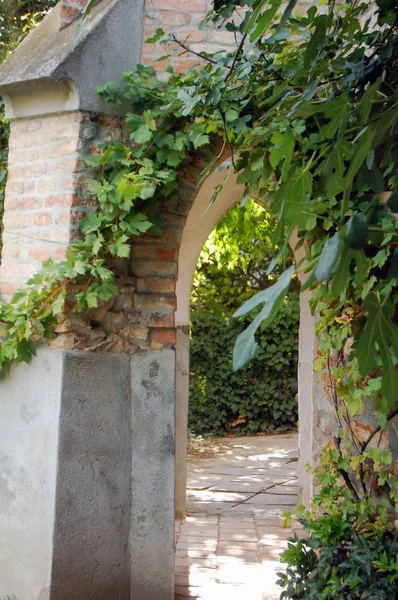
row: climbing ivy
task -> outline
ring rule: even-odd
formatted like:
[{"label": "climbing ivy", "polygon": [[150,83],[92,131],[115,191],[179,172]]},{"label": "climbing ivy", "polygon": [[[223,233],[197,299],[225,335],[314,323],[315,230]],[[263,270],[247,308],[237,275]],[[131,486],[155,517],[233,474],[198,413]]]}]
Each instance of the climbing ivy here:
[{"label": "climbing ivy", "polygon": [[198,434],[209,433],[222,436],[226,432],[236,435],[248,435],[260,432],[279,432],[295,428],[297,421],[297,374],[299,309],[297,296],[293,294],[291,298],[285,300],[280,312],[269,327],[259,332],[258,340],[259,349],[254,359],[242,369],[234,372],[232,368],[232,351],[236,337],[248,323],[233,321],[220,311],[191,312],[190,379],[189,410],[189,425],[192,431]]}]

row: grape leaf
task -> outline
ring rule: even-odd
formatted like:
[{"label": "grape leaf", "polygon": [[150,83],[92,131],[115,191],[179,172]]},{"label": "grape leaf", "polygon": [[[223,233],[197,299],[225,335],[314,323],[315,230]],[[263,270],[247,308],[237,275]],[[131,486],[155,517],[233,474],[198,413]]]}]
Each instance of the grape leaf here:
[{"label": "grape leaf", "polygon": [[380,304],[379,300],[374,292],[370,292],[366,298],[364,304],[364,310],[367,314],[367,322],[358,340],[355,345],[356,349],[356,355],[360,373],[364,378],[373,369],[379,367],[377,357],[380,356],[382,363],[382,391],[386,399],[388,406],[392,408],[396,404],[398,392],[398,376],[392,358],[392,351],[398,360],[398,327],[393,323],[392,319],[394,312],[394,307],[389,299]]}]

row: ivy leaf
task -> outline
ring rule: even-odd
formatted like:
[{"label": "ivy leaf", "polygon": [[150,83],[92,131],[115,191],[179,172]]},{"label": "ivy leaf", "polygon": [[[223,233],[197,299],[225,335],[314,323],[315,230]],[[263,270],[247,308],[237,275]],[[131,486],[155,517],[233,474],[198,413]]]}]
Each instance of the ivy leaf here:
[{"label": "ivy leaf", "polygon": [[147,216],[143,213],[137,213],[129,218],[129,223],[132,229],[134,229],[136,233],[143,233],[150,229],[152,225]]},{"label": "ivy leaf", "polygon": [[295,271],[295,267],[293,265],[281,275],[273,286],[257,294],[246,302],[233,315],[234,318],[244,315],[252,310],[262,303],[264,304],[263,308],[253,321],[238,337],[235,344],[233,352],[233,369],[236,371],[252,359],[257,349],[257,344],[254,335],[261,324],[263,329],[271,322],[280,307]]},{"label": "ivy leaf", "polygon": [[138,144],[144,144],[152,139],[153,135],[151,128],[144,124],[140,126],[139,126],[137,130],[136,130],[130,134],[130,138]]},{"label": "ivy leaf", "polygon": [[32,361],[32,359],[35,354],[35,349],[33,343],[29,340],[24,340],[18,343],[17,351],[18,355],[18,360],[22,361],[28,364]]},{"label": "ivy leaf", "polygon": [[340,236],[337,232],[333,237],[328,239],[324,246],[318,262],[315,268],[314,272],[315,278],[319,281],[326,280],[326,281],[330,279],[338,257],[340,244]]},{"label": "ivy leaf", "polygon": [[344,241],[346,245],[355,250],[359,250],[362,249],[366,242],[368,237],[368,222],[367,217],[364,213],[359,213],[351,216],[347,223],[344,237]]},{"label": "ivy leaf", "polygon": [[64,305],[65,297],[65,293],[61,292],[56,299],[52,306],[52,314],[55,316],[62,313]]},{"label": "ivy leaf", "polygon": [[125,243],[128,239],[128,237],[124,235],[122,235],[117,239],[115,244],[116,256],[123,258],[128,258],[130,255],[131,248],[129,244]]},{"label": "ivy leaf", "polygon": [[98,230],[100,225],[102,221],[102,215],[98,213],[88,213],[80,223],[80,229],[82,233],[88,233],[93,232]]},{"label": "ivy leaf", "polygon": [[391,349],[398,361],[398,328],[392,321],[394,310],[392,303],[388,298],[381,305],[375,293],[371,292],[366,298],[364,304],[364,310],[367,314],[367,322],[356,344],[356,355],[360,373],[364,378],[373,369],[379,367],[377,357],[380,356],[382,363],[382,391],[390,408],[395,406],[397,399],[398,382],[396,370],[391,355]]}]

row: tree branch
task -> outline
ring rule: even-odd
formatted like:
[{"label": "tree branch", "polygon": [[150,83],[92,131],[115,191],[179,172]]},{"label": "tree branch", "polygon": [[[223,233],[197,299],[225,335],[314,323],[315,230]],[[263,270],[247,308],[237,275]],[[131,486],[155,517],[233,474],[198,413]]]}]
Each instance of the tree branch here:
[{"label": "tree branch", "polygon": [[231,75],[235,67],[238,58],[240,53],[241,53],[242,49],[248,34],[247,33],[243,35],[243,36],[238,47],[233,59],[231,66],[224,79],[225,83]]},{"label": "tree branch", "polygon": [[212,59],[204,55],[193,50],[184,43],[178,40],[174,34],[172,36],[174,42],[184,49],[185,52],[187,52],[191,53],[204,60],[212,64],[217,65],[218,63]]}]

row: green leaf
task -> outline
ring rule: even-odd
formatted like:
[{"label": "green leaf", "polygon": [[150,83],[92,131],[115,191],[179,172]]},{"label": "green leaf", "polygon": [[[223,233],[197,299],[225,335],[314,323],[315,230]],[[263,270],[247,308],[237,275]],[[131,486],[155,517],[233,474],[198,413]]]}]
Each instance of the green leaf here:
[{"label": "green leaf", "polygon": [[283,216],[289,224],[296,224],[299,220],[305,200],[310,197],[312,193],[313,179],[311,174],[309,171],[305,171],[301,166],[295,172],[294,176],[286,183],[286,193],[285,206]]},{"label": "green leaf", "polygon": [[283,181],[286,181],[295,144],[294,136],[291,129],[287,129],[286,133],[277,133],[272,136],[271,141],[274,146],[269,155],[269,159],[271,166],[275,168],[283,159],[284,162],[282,172],[282,177]]},{"label": "green leaf", "polygon": [[65,293],[61,292],[57,297],[55,301],[52,306],[52,314],[55,316],[62,313],[65,299]]},{"label": "green leaf", "polygon": [[340,243],[340,235],[337,233],[331,238],[327,240],[324,246],[318,262],[315,268],[314,272],[315,278],[319,281],[325,280],[329,280],[336,264],[337,258],[339,253]]},{"label": "green leaf", "polygon": [[151,36],[145,40],[145,43],[149,44],[153,44],[159,41],[165,34],[164,30],[161,28],[157,28],[155,34],[152,36]]},{"label": "green leaf", "polygon": [[398,389],[398,382],[396,369],[392,359],[391,352],[395,353],[395,359],[398,360],[398,328],[392,320],[394,313],[394,309],[390,300],[385,300],[381,305],[375,293],[371,292],[366,298],[364,304],[364,309],[367,314],[367,322],[355,346],[360,374],[364,377],[373,369],[378,367],[377,356],[381,356],[382,366],[382,391],[390,408],[395,407],[397,399]]},{"label": "green leaf", "polygon": [[80,229],[82,233],[89,233],[98,230],[101,224],[102,220],[102,215],[97,213],[88,213],[80,223]]},{"label": "green leaf", "polygon": [[17,347],[18,359],[19,360],[29,364],[32,360],[33,356],[36,354],[35,349],[33,343],[29,340],[24,340],[19,342]]},{"label": "green leaf", "polygon": [[368,223],[367,216],[362,213],[356,213],[350,217],[347,223],[344,238],[344,243],[351,248],[355,250],[360,250],[365,244],[368,238]]},{"label": "green leaf", "polygon": [[327,15],[320,15],[314,22],[315,26],[315,30],[306,46],[303,58],[303,62],[304,68],[309,68],[311,64],[317,56],[319,48],[322,47],[325,42],[326,37],[327,19]]},{"label": "green leaf", "polygon": [[238,337],[235,344],[233,352],[233,369],[236,371],[252,359],[257,349],[257,343],[253,337],[260,325],[264,328],[271,322],[278,310],[290,285],[291,280],[296,268],[293,265],[281,275],[273,286],[257,294],[246,302],[245,301],[244,305],[233,314],[234,318],[244,315],[260,304],[264,304],[263,308],[253,321]]},{"label": "green leaf", "polygon": [[350,266],[353,259],[354,251],[351,249],[343,248],[342,255],[339,261],[332,283],[331,292],[334,297],[339,297],[344,288],[347,281],[348,281],[350,272]]},{"label": "green leaf", "polygon": [[144,144],[152,139],[153,135],[151,128],[144,124],[144,125],[139,126],[135,131],[130,134],[131,139],[138,144]]}]

